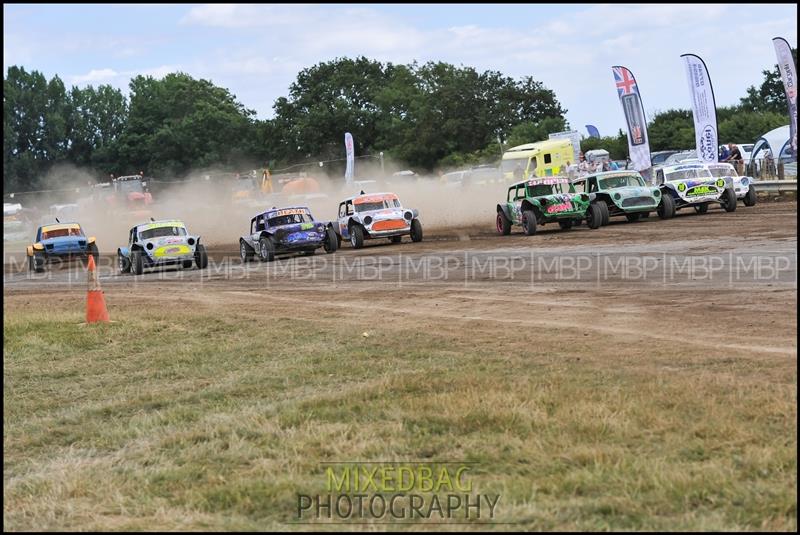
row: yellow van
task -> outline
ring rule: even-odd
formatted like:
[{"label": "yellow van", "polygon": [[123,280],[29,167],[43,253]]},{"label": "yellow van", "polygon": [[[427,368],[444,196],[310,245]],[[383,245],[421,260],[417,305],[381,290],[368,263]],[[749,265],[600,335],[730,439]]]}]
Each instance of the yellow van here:
[{"label": "yellow van", "polygon": [[566,172],[566,166],[570,163],[574,163],[574,153],[572,144],[569,139],[553,139],[517,146],[509,149],[503,154],[501,168],[505,180],[526,180],[534,176],[539,177],[551,176]]}]

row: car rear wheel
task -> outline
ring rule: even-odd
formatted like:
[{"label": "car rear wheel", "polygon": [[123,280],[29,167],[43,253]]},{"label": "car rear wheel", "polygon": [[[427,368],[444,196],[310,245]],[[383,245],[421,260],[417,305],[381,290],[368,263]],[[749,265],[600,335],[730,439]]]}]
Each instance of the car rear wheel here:
[{"label": "car rear wheel", "polygon": [[660,202],[657,209],[657,213],[661,219],[668,219],[672,218],[675,214],[675,206],[674,201],[672,197],[669,193],[664,193]]},{"label": "car rear wheel", "polygon": [[708,203],[700,203],[702,204],[694,205],[694,209],[697,213],[701,214],[705,214],[708,210]]},{"label": "car rear wheel", "polygon": [[253,250],[246,244],[244,240],[240,240],[240,257],[243,263],[249,262],[253,257]]},{"label": "car rear wheel", "polygon": [[396,244],[401,243],[402,241],[402,236],[393,236],[389,238],[391,243]]},{"label": "car rear wheel", "polygon": [[[203,244],[198,244],[195,251],[195,262],[198,269],[205,269],[208,264],[208,258],[206,250]],[[188,266],[191,267],[191,261]]]},{"label": "car rear wheel", "polygon": [[498,232],[502,235],[509,235],[511,231],[511,223],[505,215],[502,210],[498,210],[497,214],[496,223],[496,227]]},{"label": "car rear wheel", "polygon": [[44,272],[44,268],[45,260],[43,256],[39,254],[34,253],[33,255],[29,257],[29,268],[32,272],[39,273]]},{"label": "car rear wheel", "polygon": [[530,210],[527,210],[522,213],[522,226],[524,231],[526,235],[531,236],[536,233],[536,217],[534,212]]},{"label": "car rear wheel", "polygon": [[140,275],[143,273],[143,269],[144,265],[142,256],[140,251],[135,250],[130,253],[131,263],[131,272],[135,275]]},{"label": "car rear wheel", "polygon": [[626,217],[629,222],[635,222],[639,220],[640,218],[640,214],[638,213],[628,213],[630,214],[626,214]]},{"label": "car rear wheel", "polygon": [[332,228],[328,227],[326,230],[326,235],[323,247],[326,253],[329,254],[334,253],[338,249],[339,243],[339,239],[337,235]]},{"label": "car rear wheel", "polygon": [[559,220],[558,223],[561,229],[564,230],[568,230],[572,228],[573,224],[573,220],[572,219],[569,219],[565,220]]},{"label": "car rear wheel", "polygon": [[120,273],[126,273],[130,272],[131,268],[131,264],[129,259],[123,255],[118,253],[118,266]]},{"label": "car rear wheel", "polygon": [[596,203],[592,203],[587,211],[586,216],[587,226],[591,229],[595,229],[599,228],[602,224],[603,219],[602,214],[602,208]]},{"label": "car rear wheel", "polygon": [[601,226],[609,225],[610,220],[610,215],[609,210],[607,204],[603,201],[599,201],[595,203],[599,208],[602,217]]},{"label": "car rear wheel", "polygon": [[722,205],[726,212],[734,212],[737,207],[737,200],[736,195],[733,189],[727,188],[724,192],[722,198]]},{"label": "car rear wheel", "polygon": [[88,255],[90,255],[94,257],[95,263],[96,265],[99,260],[99,251],[97,246],[96,243],[92,243],[87,247],[87,251]]},{"label": "car rear wheel", "polygon": [[412,242],[418,242],[422,241],[423,237],[423,233],[422,226],[418,219],[413,219],[410,226],[410,233]]},{"label": "car rear wheel", "polygon": [[751,185],[746,195],[744,196],[743,201],[744,205],[749,207],[755,205],[757,201],[757,197],[755,189],[753,185]]},{"label": "car rear wheel", "polygon": [[354,224],[350,230],[350,238],[351,244],[354,249],[359,249],[363,247],[364,241],[364,228],[357,224]]},{"label": "car rear wheel", "polygon": [[262,237],[259,241],[259,254],[261,262],[270,262],[274,260],[274,245],[272,241],[269,237]]}]

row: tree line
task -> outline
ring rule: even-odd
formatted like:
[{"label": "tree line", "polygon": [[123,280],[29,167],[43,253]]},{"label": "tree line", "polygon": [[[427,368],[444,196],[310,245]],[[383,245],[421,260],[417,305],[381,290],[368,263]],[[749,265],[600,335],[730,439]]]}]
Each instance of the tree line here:
[{"label": "tree line", "polygon": [[[56,164],[69,163],[93,171],[97,177],[143,171],[149,176],[180,177],[195,169],[234,170],[342,158],[344,131],[353,133],[357,155],[382,153],[419,171],[497,161],[506,147],[546,139],[548,133],[568,129],[565,110],[552,91],[530,76],[517,80],[495,71],[480,72],[471,67],[438,62],[400,65],[357,57],[322,62],[299,72],[287,95],[276,100],[272,119],[260,120],[227,89],[178,71],[159,79],[140,75],[130,80],[128,97],[110,85],[67,88],[57,75],[49,80],[40,72],[9,66],[4,79],[4,191],[36,190],[45,174]],[[720,141],[751,141],[771,128],[787,123],[785,95],[777,69],[765,72],[762,87],[751,87],[738,105],[718,109]],[[648,127],[652,151],[694,146],[695,142],[690,110],[669,110],[655,114]],[[621,130],[616,136],[583,139],[582,149],[606,148],[616,160],[627,157],[627,141]]]}]

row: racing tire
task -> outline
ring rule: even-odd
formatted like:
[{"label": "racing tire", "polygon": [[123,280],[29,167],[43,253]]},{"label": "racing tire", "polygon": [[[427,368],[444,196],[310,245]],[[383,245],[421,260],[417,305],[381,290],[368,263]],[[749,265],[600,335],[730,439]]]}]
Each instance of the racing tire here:
[{"label": "racing tire", "polygon": [[648,212],[641,212],[640,215],[640,219],[645,219],[649,218],[650,214],[649,210]]},{"label": "racing tire", "polygon": [[328,255],[337,251],[339,243],[339,239],[337,235],[332,228],[328,227],[326,230],[326,237],[323,244],[323,248]]},{"label": "racing tire", "polygon": [[389,238],[390,242],[394,244],[398,244],[402,242],[402,236],[393,236]]},{"label": "racing tire", "polygon": [[182,262],[182,266],[184,269],[188,269],[192,267],[193,263],[193,261],[191,260],[185,260],[183,261]]},{"label": "racing tire", "polygon": [[313,250],[306,250],[300,251],[300,255],[303,256],[312,256],[315,254],[315,250],[311,249]]},{"label": "racing tire", "polygon": [[664,193],[659,204],[657,208],[657,213],[659,217],[663,220],[668,219],[674,217],[676,211],[674,201],[670,193]]},{"label": "racing tire", "polygon": [[592,203],[589,207],[586,214],[586,218],[587,226],[591,229],[596,229],[602,226],[603,217],[602,216],[602,210],[597,203]]},{"label": "racing tire", "polygon": [[355,223],[350,230],[350,238],[351,244],[354,249],[359,249],[363,247],[364,241],[364,231],[363,227]]},{"label": "racing tire", "polygon": [[496,227],[499,234],[504,235],[509,235],[511,231],[511,223],[505,215],[505,214],[502,210],[498,210],[497,214],[496,223]]},{"label": "racing tire", "polygon": [[572,226],[575,227],[579,227],[582,225],[583,221],[582,219],[578,218],[572,220],[573,224]]},{"label": "racing tire", "polygon": [[[87,247],[87,251],[88,255],[94,256],[95,264],[97,264],[99,260],[99,251],[97,246],[96,243],[92,243]],[[87,256],[87,260],[88,262],[88,258]]]},{"label": "racing tire", "polygon": [[726,212],[734,212],[737,207],[737,199],[734,190],[730,188],[726,188],[724,192],[722,197],[724,202],[723,201],[722,205]]},{"label": "racing tire", "polygon": [[694,209],[696,213],[703,214],[707,213],[708,209],[708,203],[700,203],[702,204],[694,205]]},{"label": "racing tire", "polygon": [[595,203],[600,209],[602,216],[602,220],[601,225],[604,226],[608,225],[610,221],[610,215],[609,211],[608,206],[605,202],[601,201]]},{"label": "racing tire", "polygon": [[568,219],[564,220],[559,220],[558,223],[561,229],[564,230],[569,230],[572,228],[573,224],[573,220],[571,219]]},{"label": "racing tire", "polygon": [[135,250],[130,253],[131,268],[131,272],[135,275],[140,275],[143,273],[144,265],[143,259],[139,250]]},{"label": "racing tire", "polygon": [[243,263],[246,263],[252,260],[254,255],[254,251],[246,244],[244,240],[240,240],[240,257]]},{"label": "racing tire", "polygon": [[29,267],[30,271],[32,271],[36,273],[40,273],[44,272],[44,268],[45,260],[43,256],[39,254],[34,253],[33,255],[29,257]]},{"label": "racing tire", "polygon": [[536,233],[536,218],[535,213],[531,210],[527,210],[522,213],[522,226],[524,231],[526,235],[531,236]]},{"label": "racing tire", "polygon": [[422,226],[418,219],[413,219],[410,226],[410,233],[412,242],[417,243],[422,241],[423,237],[423,231]]},{"label": "racing tire", "polygon": [[120,273],[129,273],[131,270],[131,263],[129,259],[123,255],[118,253],[118,266]]},{"label": "racing tire", "polygon": [[637,221],[640,219],[641,215],[638,213],[629,213],[631,214],[626,214],[626,217],[628,221],[632,223]]},{"label": "racing tire", "polygon": [[259,241],[259,259],[263,262],[271,262],[275,259],[274,245],[271,238],[264,236]]},{"label": "racing tire", "polygon": [[[205,248],[203,244],[198,244],[195,251],[195,262],[198,269],[203,269],[207,268],[208,264],[208,256]],[[188,266],[191,267],[191,262]]]},{"label": "racing tire", "polygon": [[744,205],[750,207],[755,205],[757,201],[757,197],[755,189],[753,185],[750,185],[749,189],[746,195],[744,196],[743,201]]}]

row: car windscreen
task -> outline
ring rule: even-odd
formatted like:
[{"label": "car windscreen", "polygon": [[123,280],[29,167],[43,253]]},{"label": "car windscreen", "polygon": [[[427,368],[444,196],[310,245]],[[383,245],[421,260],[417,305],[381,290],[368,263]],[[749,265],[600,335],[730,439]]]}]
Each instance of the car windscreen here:
[{"label": "car windscreen", "polygon": [[731,167],[710,167],[710,172],[713,177],[725,177],[729,176],[734,177],[738,176],[737,172],[736,172],[735,168]]},{"label": "car windscreen", "polygon": [[164,226],[141,231],[139,234],[140,238],[145,240],[159,237],[176,236],[185,236],[187,233],[185,227],[171,226]]},{"label": "car windscreen", "polygon": [[560,184],[536,184],[538,185],[528,186],[527,187],[528,196],[534,197],[554,194],[561,193],[561,189]]},{"label": "car windscreen", "polygon": [[310,217],[306,214],[289,214],[287,215],[279,216],[271,218],[267,221],[270,227],[294,224],[300,223],[311,222]]},{"label": "car windscreen", "polygon": [[599,179],[600,189],[610,189],[622,187],[635,186],[640,187],[645,185],[641,177],[637,175],[624,175],[620,176],[612,176]]},{"label": "car windscreen", "polygon": [[708,170],[704,168],[691,168],[689,169],[684,169],[671,172],[665,173],[665,177],[666,181],[673,181],[689,179],[706,178],[711,178],[712,176]]},{"label": "car windscreen", "polygon": [[363,212],[377,210],[381,210],[385,208],[393,205],[393,203],[387,205],[387,201],[381,200],[383,201],[370,202],[366,202],[355,204],[355,208],[356,212]]},{"label": "car windscreen", "polygon": [[42,232],[42,240],[60,237],[66,237],[70,236],[77,237],[84,236],[81,230],[77,228],[61,228]]}]

